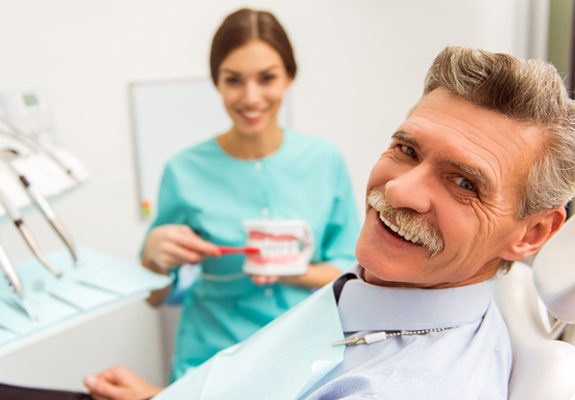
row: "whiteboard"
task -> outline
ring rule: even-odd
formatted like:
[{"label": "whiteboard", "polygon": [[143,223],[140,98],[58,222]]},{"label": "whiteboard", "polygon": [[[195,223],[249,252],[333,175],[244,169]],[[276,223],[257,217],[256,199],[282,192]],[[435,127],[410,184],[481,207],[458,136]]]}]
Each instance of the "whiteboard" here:
[{"label": "whiteboard", "polygon": [[[229,129],[231,121],[225,110],[220,96],[210,79],[206,77],[168,80],[160,80],[133,82],[129,86],[129,96],[135,156],[139,207],[142,218],[154,217],[157,205],[158,191],[164,166],[171,157],[182,150],[205,140]],[[288,126],[290,103],[289,98],[285,97],[278,118],[281,126]]]}]

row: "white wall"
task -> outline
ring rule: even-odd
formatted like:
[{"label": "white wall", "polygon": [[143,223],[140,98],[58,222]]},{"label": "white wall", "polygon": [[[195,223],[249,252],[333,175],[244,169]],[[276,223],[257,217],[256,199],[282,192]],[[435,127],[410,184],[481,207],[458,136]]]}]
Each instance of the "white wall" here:
[{"label": "white wall", "polygon": [[[243,5],[267,8],[275,12],[291,34],[301,71],[293,89],[294,128],[333,139],[342,147],[352,173],[358,202],[362,201],[363,188],[370,166],[388,143],[388,137],[420,94],[424,73],[436,53],[445,45],[459,44],[515,53],[522,51],[525,42],[517,34],[522,25],[516,16],[526,2],[521,0],[354,0],[307,0],[238,2],[230,0],[49,0],[0,0],[0,90],[40,87],[45,91],[57,126],[60,142],[83,161],[92,175],[92,180],[83,188],[55,204],[77,241],[120,256],[135,257],[147,223],[139,218],[136,195],[132,137],[128,110],[127,84],[134,80],[206,76],[210,38],[224,14]],[[17,240],[12,240],[18,255],[29,256]],[[11,240],[12,230],[3,227],[3,242]],[[48,234],[48,247],[60,244]]]},{"label": "white wall", "polygon": [[[92,175],[91,181],[84,187],[55,203],[55,207],[78,242],[115,255],[135,259],[148,221],[140,220],[136,194],[133,149],[127,93],[127,83],[136,80],[206,76],[208,72],[207,58],[211,36],[224,15],[243,5],[266,8],[276,13],[291,35],[301,70],[293,89],[293,126],[302,131],[331,138],[342,148],[351,171],[358,204],[362,208],[364,186],[370,167],[387,145],[391,134],[420,95],[424,74],[436,53],[446,45],[456,44],[510,52],[524,57],[528,51],[529,11],[532,0],[280,0],[238,2],[230,0],[0,0],[0,91],[36,87],[44,89],[55,120],[61,144],[81,159]],[[30,257],[10,227],[0,228],[2,241],[14,257]],[[57,247],[59,243],[35,216],[31,221],[42,234],[44,248]]]}]

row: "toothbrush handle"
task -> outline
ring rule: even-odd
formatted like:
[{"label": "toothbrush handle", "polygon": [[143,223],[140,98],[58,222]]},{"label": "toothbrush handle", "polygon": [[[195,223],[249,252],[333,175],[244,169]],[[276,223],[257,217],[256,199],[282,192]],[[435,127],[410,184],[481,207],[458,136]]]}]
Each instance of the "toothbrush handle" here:
[{"label": "toothbrush handle", "polygon": [[220,251],[222,255],[231,254],[258,254],[260,253],[260,249],[253,247],[237,247],[217,246]]}]

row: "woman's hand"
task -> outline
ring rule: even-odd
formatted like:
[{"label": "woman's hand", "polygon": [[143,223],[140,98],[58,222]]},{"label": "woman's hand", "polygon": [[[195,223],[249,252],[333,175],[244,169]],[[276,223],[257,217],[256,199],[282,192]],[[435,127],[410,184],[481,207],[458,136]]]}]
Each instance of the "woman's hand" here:
[{"label": "woman's hand", "polygon": [[142,257],[142,264],[146,267],[155,272],[167,274],[170,269],[185,263],[197,263],[207,256],[219,256],[220,252],[216,245],[210,242],[204,240],[197,235],[187,225],[163,225],[153,229],[149,234],[146,240]]},{"label": "woman's hand", "polygon": [[278,282],[289,285],[296,286],[300,286],[310,288],[316,288],[321,287],[330,282],[339,276],[341,272],[336,266],[326,263],[310,265],[304,274],[296,275],[275,276],[259,275],[252,275],[251,278],[254,283],[261,286],[266,285],[270,285]]},{"label": "woman's hand", "polygon": [[159,393],[163,389],[152,385],[124,366],[117,366],[106,370],[96,375],[89,375],[84,378],[84,384],[88,389],[92,397],[96,400],[141,400],[148,399]]},{"label": "woman's hand", "polygon": [[278,276],[260,275],[251,275],[252,282],[259,286],[270,285],[274,284],[274,283],[278,282],[279,278]]}]

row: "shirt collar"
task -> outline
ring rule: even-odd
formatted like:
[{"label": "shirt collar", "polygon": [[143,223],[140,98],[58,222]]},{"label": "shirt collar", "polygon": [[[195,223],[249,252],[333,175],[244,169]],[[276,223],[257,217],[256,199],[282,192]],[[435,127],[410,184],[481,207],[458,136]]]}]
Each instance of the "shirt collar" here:
[{"label": "shirt collar", "polygon": [[[493,280],[488,280],[480,283],[452,288],[438,289],[402,288],[377,286],[365,282],[361,276],[362,269],[358,265],[354,272],[358,279],[351,279],[348,273],[340,278],[347,278],[339,295],[338,310],[344,332],[383,330],[395,331],[400,330],[413,330],[437,328],[447,328],[469,323],[482,318],[492,300]],[[337,280],[333,287],[337,288]]]}]

